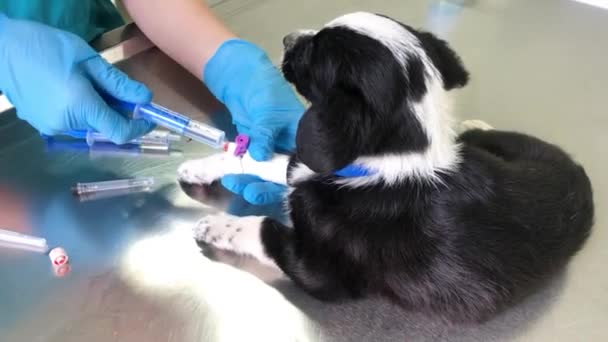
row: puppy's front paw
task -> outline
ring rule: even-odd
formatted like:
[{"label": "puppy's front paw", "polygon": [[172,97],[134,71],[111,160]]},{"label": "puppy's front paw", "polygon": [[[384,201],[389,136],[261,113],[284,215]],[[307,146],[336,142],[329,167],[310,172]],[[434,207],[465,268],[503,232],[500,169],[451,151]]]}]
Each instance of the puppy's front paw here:
[{"label": "puppy's front paw", "polygon": [[234,235],[239,233],[241,229],[237,230],[234,224],[235,217],[228,215],[209,215],[202,218],[196,225],[193,230],[193,235],[196,240],[213,246],[222,249],[231,250],[231,244],[234,238]]},{"label": "puppy's front paw", "polygon": [[241,169],[238,158],[235,157],[227,153],[221,153],[200,159],[187,161],[180,165],[178,169],[178,179],[180,182],[192,184],[210,184],[214,181],[229,173],[241,173]]},{"label": "puppy's front paw", "polygon": [[210,215],[201,219],[194,228],[194,237],[197,241],[202,242],[223,250],[231,251],[238,254],[251,256],[263,263],[269,265],[274,265],[274,262],[265,254],[263,245],[261,239],[261,230],[264,217],[251,216],[247,217],[237,217],[229,215]]},{"label": "puppy's front paw", "polygon": [[465,132],[469,130],[479,129],[485,131],[494,129],[491,125],[481,120],[465,120],[460,123],[460,133]]}]

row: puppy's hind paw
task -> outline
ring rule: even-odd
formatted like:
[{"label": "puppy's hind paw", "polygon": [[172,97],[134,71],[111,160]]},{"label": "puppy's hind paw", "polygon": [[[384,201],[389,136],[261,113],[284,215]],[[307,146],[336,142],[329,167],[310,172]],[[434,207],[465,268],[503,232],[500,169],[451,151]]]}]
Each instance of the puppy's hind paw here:
[{"label": "puppy's hind paw", "polygon": [[479,129],[485,131],[494,129],[492,126],[484,121],[480,120],[465,120],[460,123],[459,129],[461,133],[471,130]]}]

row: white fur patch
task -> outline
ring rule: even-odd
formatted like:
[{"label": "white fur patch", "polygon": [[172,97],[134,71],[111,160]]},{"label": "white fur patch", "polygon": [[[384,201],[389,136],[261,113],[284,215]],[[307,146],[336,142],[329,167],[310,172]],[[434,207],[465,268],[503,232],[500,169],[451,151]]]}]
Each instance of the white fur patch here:
[{"label": "white fur patch", "polygon": [[287,155],[275,154],[271,160],[263,162],[259,162],[255,160],[247,153],[241,158],[233,155],[235,146],[232,142],[229,146],[228,151],[200,159],[187,161],[178,167],[178,177],[180,181],[195,184],[209,184],[227,174],[250,174],[255,175],[266,181],[287,185],[286,174],[287,166],[289,162],[289,158]]},{"label": "white fur patch", "polygon": [[286,213],[290,214],[292,209],[289,202],[289,197],[294,190],[296,185],[309,179],[313,177],[316,173],[303,163],[299,162],[290,170],[288,181],[289,186],[285,194],[283,205]]},{"label": "white fur patch", "polygon": [[337,183],[349,186],[363,186],[381,181],[391,184],[411,177],[419,180],[435,182],[439,180],[439,173],[452,171],[456,169],[460,160],[459,152],[460,148],[455,142],[456,133],[453,129],[453,121],[451,114],[450,102],[446,92],[443,87],[443,81],[439,72],[430,60],[417,37],[403,26],[394,20],[370,13],[358,12],[342,16],[330,22],[326,27],[344,27],[374,39],[386,46],[401,64],[406,75],[409,56],[417,56],[425,66],[425,80],[427,87],[427,92],[421,100],[412,104],[412,110],[421,124],[430,143],[429,149],[422,153],[393,154],[381,156],[361,156],[354,162],[376,172],[370,176],[338,179]]},{"label": "white fur patch", "polygon": [[309,167],[302,163],[297,163],[290,171],[288,182],[288,184],[293,185],[307,180],[314,176],[315,172],[309,168]]},{"label": "white fur patch", "polygon": [[394,20],[371,13],[365,12],[356,12],[341,16],[328,23],[325,27],[344,27],[371,38],[377,40],[389,49],[401,64],[406,71],[407,65],[408,57],[412,55],[420,56],[425,65],[430,64],[425,52],[416,36],[404,27]]},{"label": "white fur patch", "polygon": [[297,37],[308,36],[312,36],[319,32],[317,31],[319,30],[307,29],[300,29],[295,32],[297,36]]},{"label": "white fur patch", "polygon": [[426,151],[418,153],[389,154],[381,156],[362,156],[356,159],[354,163],[365,167],[370,170],[377,171],[373,175],[363,177],[343,178],[336,180],[338,184],[355,187],[368,185],[382,181],[390,185],[410,178],[422,181],[438,182],[440,173],[455,172],[460,162],[460,147],[455,141],[457,133],[453,128],[453,119],[451,115],[450,101],[441,81],[436,77],[427,77],[427,92],[419,102],[413,104],[414,113],[424,129],[430,144]]},{"label": "white fur patch", "polygon": [[284,199],[283,206],[286,213],[290,214],[292,209],[289,202],[289,197],[294,190],[296,185],[309,179],[313,177],[316,173],[307,166],[300,162],[295,165],[290,171],[289,174],[288,183],[289,185],[285,194]]},{"label": "white fur patch", "polygon": [[273,260],[266,255],[261,239],[261,228],[264,217],[254,216],[242,217],[238,217],[230,215],[210,215],[204,217],[198,222],[193,231],[194,237],[197,241],[201,241],[220,249],[234,252],[238,254],[251,256],[263,263],[272,266],[276,266]]}]

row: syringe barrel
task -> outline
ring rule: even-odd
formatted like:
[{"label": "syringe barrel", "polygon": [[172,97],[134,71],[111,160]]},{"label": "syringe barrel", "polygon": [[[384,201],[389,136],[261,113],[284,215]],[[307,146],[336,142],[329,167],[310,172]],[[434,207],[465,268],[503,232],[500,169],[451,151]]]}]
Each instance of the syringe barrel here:
[{"label": "syringe barrel", "polygon": [[[152,132],[130,141],[126,144],[133,144],[138,145],[142,148],[146,149],[161,150],[169,150],[170,148],[171,142],[180,140],[181,136],[165,131],[152,131]],[[98,132],[88,130],[86,134],[86,141],[88,146],[92,146],[96,143],[112,143],[112,141],[104,135]],[[74,136],[74,131],[70,131],[71,135]]]},{"label": "syringe barrel", "polygon": [[222,131],[194,120],[190,120],[190,121],[183,131],[183,135],[193,139],[194,140],[204,143],[214,148],[218,149],[222,147],[224,143],[225,139],[225,132]]},{"label": "syringe barrel", "polygon": [[83,183],[77,183],[76,186],[72,187],[72,191],[75,195],[79,195],[103,191],[112,191],[130,189],[136,189],[144,191],[150,190],[154,183],[154,179],[151,177],[144,177],[142,178],[124,179],[118,180]]},{"label": "syringe barrel", "polygon": [[0,229],[0,242],[3,242],[7,244],[13,244],[22,245],[39,249],[42,251],[48,250],[48,247],[46,239],[38,237],[23,234],[8,230]]},{"label": "syringe barrel", "polygon": [[189,123],[190,119],[182,115],[154,103],[151,103],[143,105],[137,105],[133,112],[133,118],[136,119],[141,118],[152,122],[158,125],[169,129],[182,135],[184,134],[184,129]]},{"label": "syringe barrel", "polygon": [[154,103],[142,105],[137,105],[133,112],[133,118],[140,118],[145,119],[154,123],[197,141],[204,143],[215,148],[222,148],[225,138],[225,133],[222,131],[213,127],[191,119]]},{"label": "syringe barrel", "polygon": [[172,142],[181,140],[181,136],[171,133],[167,131],[158,131],[154,130],[149,133],[134,140],[137,143],[144,145],[151,144],[151,145],[156,144],[164,144],[168,145]]}]

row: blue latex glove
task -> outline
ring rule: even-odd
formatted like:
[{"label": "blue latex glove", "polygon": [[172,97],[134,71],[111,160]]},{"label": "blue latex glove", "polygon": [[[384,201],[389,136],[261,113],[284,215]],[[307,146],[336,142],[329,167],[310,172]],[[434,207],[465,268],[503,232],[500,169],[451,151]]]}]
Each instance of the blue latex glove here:
[{"label": "blue latex glove", "polygon": [[249,135],[250,139],[249,152],[254,160],[262,161],[270,159],[275,150],[290,151],[295,150],[295,138],[298,122],[304,111],[304,108],[289,85],[277,69],[271,62],[265,52],[251,43],[236,38],[223,43],[206,65],[203,80],[210,90],[230,111],[235,125],[240,133]]},{"label": "blue latex glove", "polygon": [[265,181],[255,175],[243,174],[232,174],[224,176],[221,180],[222,185],[231,192],[242,195],[247,202],[257,205],[264,205],[276,203],[282,201],[286,187],[282,185]]},{"label": "blue latex glove", "polygon": [[152,97],[151,92],[142,84],[129,79],[126,75],[101,58],[87,43],[76,35],[34,22],[10,19],[0,12],[0,89],[16,108],[18,117],[27,121],[43,134],[52,135],[69,130],[92,129],[102,133],[116,143],[123,143],[135,138],[151,130],[153,125],[143,120],[130,120],[109,107],[100,96],[96,89],[101,90],[121,100],[137,103],[148,103]]},{"label": "blue latex glove", "polygon": [[[269,160],[275,150],[290,152],[294,150],[298,122],[304,111],[304,107],[297,98],[289,85],[269,59],[265,52],[251,43],[238,39],[232,39],[223,43],[205,66],[203,80],[211,91],[230,111],[238,131],[250,137],[249,153],[255,160],[262,161]],[[222,183],[228,190],[241,195],[251,204],[267,204],[281,200],[285,187],[277,184],[269,183],[250,175],[229,175],[222,178]]]}]

